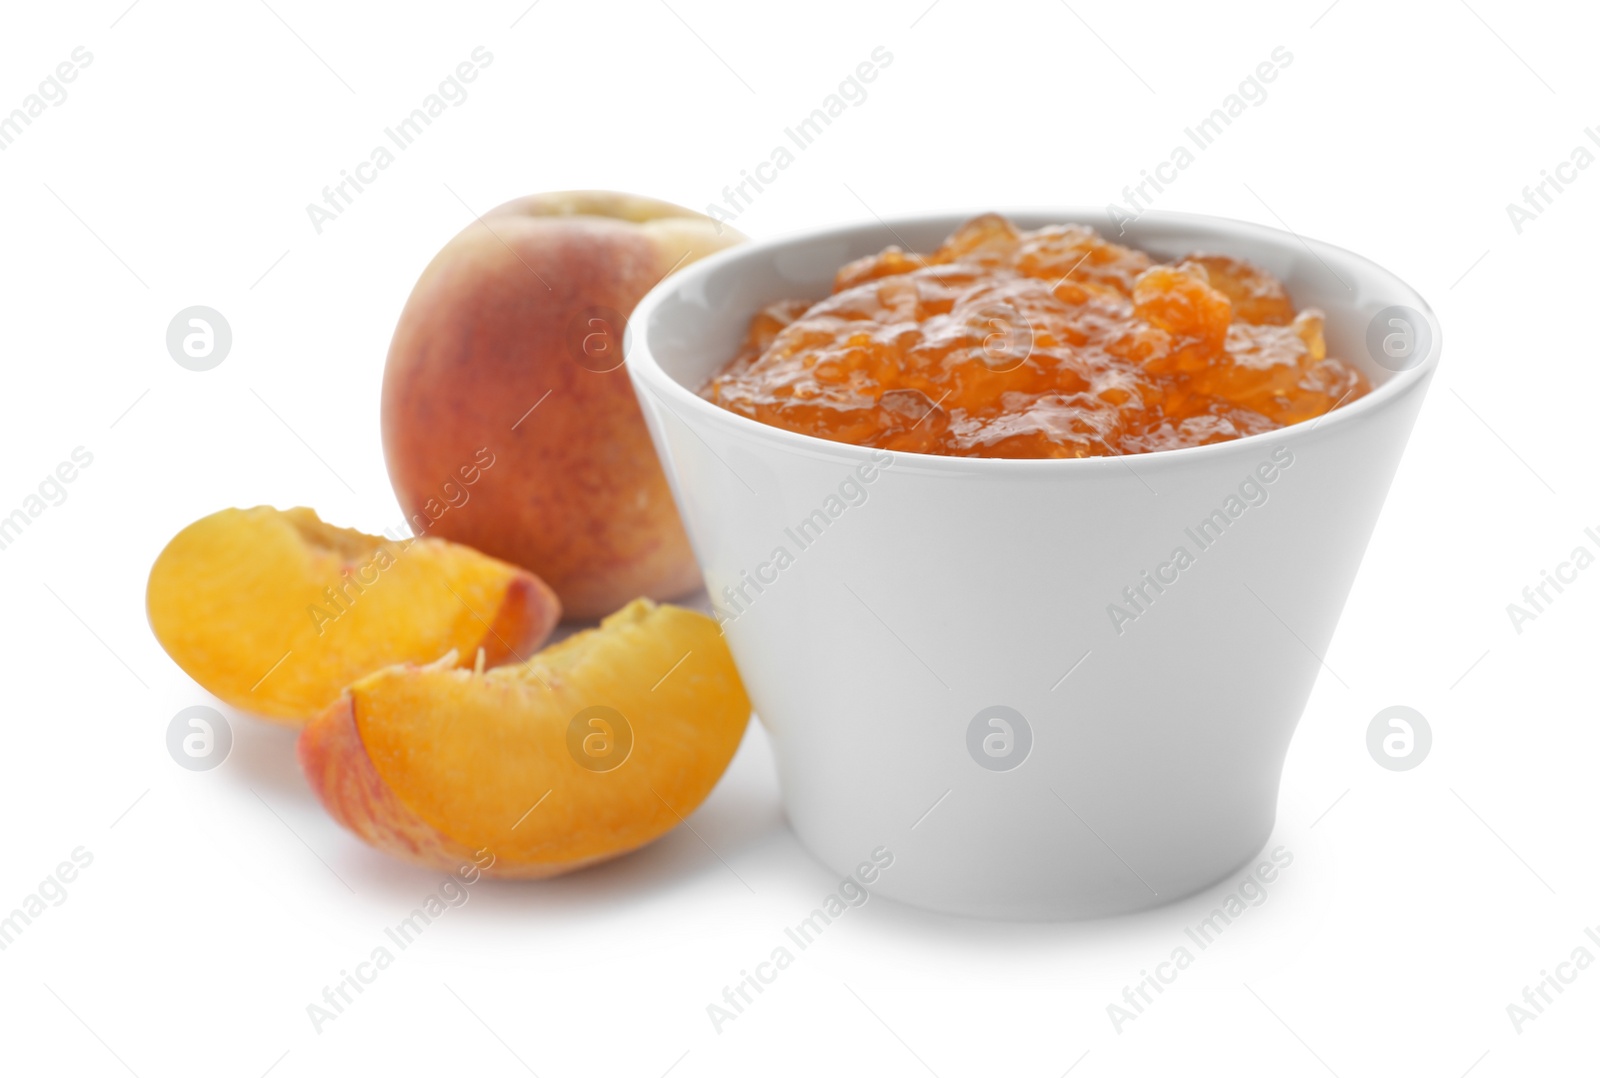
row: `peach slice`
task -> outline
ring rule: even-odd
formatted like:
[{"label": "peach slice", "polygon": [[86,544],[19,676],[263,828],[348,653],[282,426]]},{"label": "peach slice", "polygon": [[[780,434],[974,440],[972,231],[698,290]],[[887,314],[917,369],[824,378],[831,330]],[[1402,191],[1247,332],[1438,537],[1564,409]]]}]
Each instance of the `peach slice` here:
[{"label": "peach slice", "polygon": [[394,541],[328,525],[307,507],[285,510],[263,507],[219,511],[188,526],[171,540],[153,564],[147,587],[147,611],[155,636],[173,660],[201,686],[235,707],[280,720],[306,722],[328,708],[351,681],[393,663],[433,661],[452,650],[474,662],[481,648],[485,666],[523,658],[542,643],[561,614],[555,594],[535,575],[464,546],[433,538]]},{"label": "peach slice", "polygon": [[578,633],[521,663],[484,671],[441,664],[394,666],[354,683],[335,705],[302,731],[298,745],[301,764],[321,802],[338,821],[374,847],[403,859],[446,870],[493,855],[489,875],[529,878],[556,875],[637,849],[673,828],[706,798],[731,760],[746,728],[751,705],[716,623],[699,613],[638,599],[604,620],[599,628]]}]

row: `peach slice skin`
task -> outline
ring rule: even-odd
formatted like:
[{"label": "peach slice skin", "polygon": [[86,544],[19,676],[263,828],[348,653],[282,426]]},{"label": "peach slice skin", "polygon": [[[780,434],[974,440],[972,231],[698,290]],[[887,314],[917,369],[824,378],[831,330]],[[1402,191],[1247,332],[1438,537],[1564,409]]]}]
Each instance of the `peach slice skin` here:
[{"label": "peach slice skin", "polygon": [[[446,871],[493,853],[488,876],[535,878],[560,874],[637,849],[675,827],[707,797],[742,740],[751,707],[715,622],[694,612],[638,599],[592,630],[575,635],[522,663],[479,673],[443,665],[391,667],[351,685],[341,700],[304,729],[299,740],[299,760],[316,794],[333,817],[372,846],[402,859]],[[580,712],[597,705],[615,709],[632,733],[632,748],[620,764],[602,772],[583,765],[569,744],[569,727]]]},{"label": "peach slice skin", "polygon": [[296,746],[300,762],[322,804],[338,822],[374,846],[411,861],[432,865],[462,865],[474,860],[473,851],[446,838],[408,810],[373,768],[357,727],[353,700],[347,693],[324,714],[304,728]]},{"label": "peach slice skin", "polygon": [[330,706],[349,682],[392,663],[432,661],[453,650],[473,662],[482,647],[485,665],[495,665],[531,654],[548,635],[561,613],[555,594],[533,574],[460,545],[429,537],[397,542],[325,524],[310,510],[262,508],[222,510],[189,525],[170,541],[151,568],[146,605],[153,632],[173,660],[203,687],[231,705],[275,719],[305,723]]}]

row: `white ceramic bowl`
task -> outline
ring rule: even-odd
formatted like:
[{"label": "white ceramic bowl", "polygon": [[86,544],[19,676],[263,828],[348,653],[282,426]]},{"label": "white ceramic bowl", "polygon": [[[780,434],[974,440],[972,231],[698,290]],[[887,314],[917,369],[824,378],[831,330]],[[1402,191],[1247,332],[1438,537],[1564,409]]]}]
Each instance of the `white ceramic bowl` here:
[{"label": "white ceramic bowl", "polygon": [[[1298,305],[1324,309],[1330,353],[1361,366],[1375,391],[1315,421],[1228,443],[1136,456],[1063,460],[1001,460],[894,453],[821,440],[761,424],[710,404],[695,393],[733,355],[757,309],[776,298],[823,298],[841,265],[893,243],[930,251],[970,214],[949,213],[826,229],[732,248],[673,275],[640,302],[628,329],[628,366],[739,669],[774,746],[787,816],[806,847],[841,875],[880,852],[873,891],[923,907],[969,915],[1037,919],[1083,917],[1137,910],[1203,889],[1252,859],[1272,831],[1282,764],[1438,358],[1440,330],[1422,297],[1390,273],[1349,251],[1256,225],[1192,215],[1146,214],[1120,240],[1166,258],[1203,250],[1246,257],[1283,279]],[[1102,210],[1061,209],[1007,212],[1022,227],[1078,221],[1117,236]]]}]

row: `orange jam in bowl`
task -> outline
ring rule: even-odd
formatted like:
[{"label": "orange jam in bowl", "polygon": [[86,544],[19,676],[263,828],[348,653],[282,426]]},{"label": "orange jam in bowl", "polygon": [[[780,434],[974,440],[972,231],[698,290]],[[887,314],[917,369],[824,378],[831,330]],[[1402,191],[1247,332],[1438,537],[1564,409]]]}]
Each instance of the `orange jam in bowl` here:
[{"label": "orange jam in bowl", "polygon": [[770,425],[834,441],[908,452],[979,457],[1056,458],[1133,454],[1214,443],[1270,431],[1321,415],[1371,389],[1361,371],[1326,354],[1321,311],[1297,310],[1281,282],[1248,262],[1211,253],[1160,263],[1143,252],[1109,242],[1084,225],[1056,225],[1025,232],[993,213],[966,222],[930,255],[890,248],[840,268],[831,295],[819,301],[785,300],[770,304],[753,318],[744,347],[700,392],[726,409]]}]

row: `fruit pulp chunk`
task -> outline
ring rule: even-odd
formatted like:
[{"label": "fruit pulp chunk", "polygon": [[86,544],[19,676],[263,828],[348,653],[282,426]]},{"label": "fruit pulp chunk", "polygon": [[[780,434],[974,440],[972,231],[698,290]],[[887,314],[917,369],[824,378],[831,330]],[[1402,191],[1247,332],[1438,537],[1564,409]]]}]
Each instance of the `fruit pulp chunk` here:
[{"label": "fruit pulp chunk", "polygon": [[845,265],[836,275],[833,294],[819,301],[785,300],[757,312],[740,353],[700,391],[713,403],[761,422],[825,439],[910,452],[983,457],[1052,458],[1132,454],[1228,441],[1312,419],[1370,391],[1361,371],[1326,354],[1321,311],[1297,310],[1282,283],[1258,267],[1228,256],[1202,253],[1168,263],[1106,240],[1084,225],[1058,225],[1025,232],[993,213],[964,223],[931,255],[892,248]]}]

